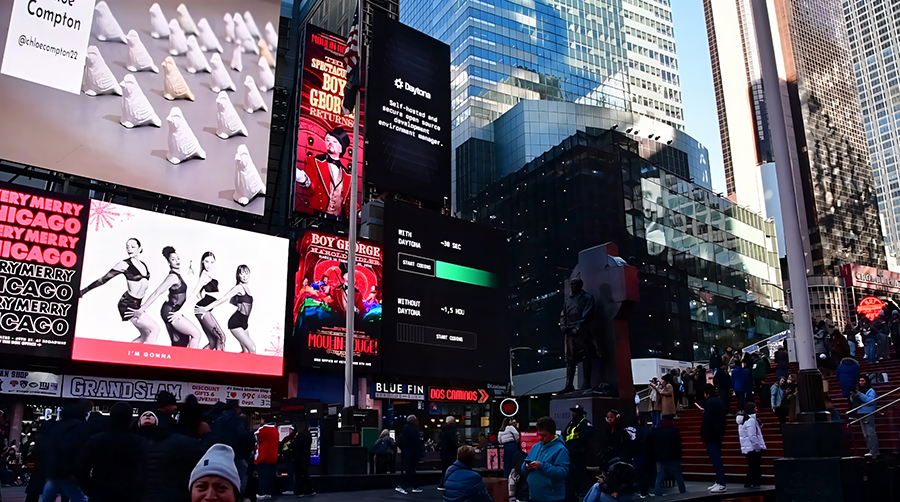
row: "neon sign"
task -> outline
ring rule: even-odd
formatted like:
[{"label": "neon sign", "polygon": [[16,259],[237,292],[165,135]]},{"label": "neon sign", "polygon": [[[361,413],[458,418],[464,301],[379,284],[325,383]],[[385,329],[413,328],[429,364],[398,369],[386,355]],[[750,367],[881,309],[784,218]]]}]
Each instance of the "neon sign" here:
[{"label": "neon sign", "polygon": [[864,315],[869,321],[874,321],[879,315],[887,304],[881,300],[875,297],[865,297],[860,302],[856,308],[857,313]]}]

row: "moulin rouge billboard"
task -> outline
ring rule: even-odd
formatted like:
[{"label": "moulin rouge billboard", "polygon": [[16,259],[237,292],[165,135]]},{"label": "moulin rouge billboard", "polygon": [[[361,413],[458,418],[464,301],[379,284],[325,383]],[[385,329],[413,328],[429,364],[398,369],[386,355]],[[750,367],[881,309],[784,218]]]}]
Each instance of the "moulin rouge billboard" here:
[{"label": "moulin rouge billboard", "polygon": [[297,248],[300,255],[300,261],[295,280],[294,328],[294,343],[299,353],[299,360],[307,367],[339,369],[344,360],[346,348],[346,313],[350,307],[356,313],[354,331],[354,364],[367,370],[379,371],[381,366],[379,348],[382,308],[382,247],[375,242],[358,241],[356,249],[355,293],[352,298],[348,294],[347,278],[348,242],[347,238],[310,230],[298,242]]},{"label": "moulin rouge billboard", "polygon": [[70,357],[78,302],[78,287],[80,280],[88,216],[88,200],[7,183],[0,183],[0,353],[19,354],[66,358]]}]

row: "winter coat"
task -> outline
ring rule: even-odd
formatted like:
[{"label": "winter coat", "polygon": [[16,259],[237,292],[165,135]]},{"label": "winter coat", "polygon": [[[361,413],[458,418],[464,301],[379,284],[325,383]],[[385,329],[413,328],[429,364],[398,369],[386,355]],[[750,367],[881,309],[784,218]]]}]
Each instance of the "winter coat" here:
[{"label": "winter coat", "polygon": [[297,432],[292,442],[292,449],[295,462],[308,465],[310,461],[312,441],[312,436],[307,427],[300,427]]},{"label": "winter coat", "polygon": [[380,437],[376,442],[373,447],[373,452],[377,455],[389,455],[396,452],[396,442],[389,435],[385,435]]},{"label": "winter coat", "polygon": [[234,450],[236,459],[244,459],[249,460],[253,450],[254,438],[253,434],[247,429],[243,418],[232,411],[234,410],[227,410],[211,424],[211,434],[214,439],[215,443],[220,443],[228,445]]},{"label": "winter coat", "polygon": [[424,446],[420,438],[418,427],[414,424],[407,422],[401,434],[398,446],[402,452],[401,460],[406,465],[417,463],[424,455]]},{"label": "winter coat", "polygon": [[753,363],[751,371],[751,375],[754,381],[761,381],[765,380],[769,368],[769,364],[767,359],[761,357]]},{"label": "winter coat", "polygon": [[447,425],[442,431],[439,438],[440,454],[441,459],[444,465],[451,464],[454,462],[457,457],[457,450],[461,444],[461,439],[457,427],[454,425]]},{"label": "winter coat", "polygon": [[443,496],[443,502],[493,502],[484,483],[481,475],[468,466],[459,461],[455,461],[447,470],[444,478],[443,485],[445,489]]},{"label": "winter coat", "polygon": [[771,400],[771,405],[773,410],[781,406],[784,396],[784,392],[782,388],[778,385],[772,385],[770,390]]},{"label": "winter coat", "polygon": [[512,442],[517,443],[520,441],[520,434],[518,430],[512,425],[508,425],[505,429],[498,434],[498,442],[501,444]]},{"label": "winter coat", "polygon": [[79,459],[89,435],[89,428],[80,409],[75,406],[72,406],[63,411],[62,420],[56,423],[50,430],[44,447],[46,474],[48,479],[67,479],[75,476],[79,469]]},{"label": "winter coat", "polygon": [[674,427],[659,427],[652,430],[649,436],[647,447],[654,462],[682,461],[682,441],[679,431]]},{"label": "winter coat", "polygon": [[701,427],[701,438],[704,443],[711,444],[722,444],[726,432],[727,418],[726,420],[727,411],[724,403],[721,398],[715,396],[706,400],[703,415]]},{"label": "winter coat", "polygon": [[732,389],[732,381],[727,371],[723,370],[717,370],[713,378],[713,383],[719,393],[728,392]]},{"label": "winter coat", "polygon": [[147,439],[145,446],[145,453],[140,471],[142,478],[143,493],[142,502],[186,502],[191,500],[188,487],[191,473],[202,455],[198,440],[169,430],[156,430],[144,431],[142,427],[138,432],[143,432]]},{"label": "winter coat", "polygon": [[819,330],[813,335],[815,353],[818,354],[827,353],[826,334],[826,330]]},{"label": "winter coat", "polygon": [[141,477],[140,471],[144,446],[144,439],[126,429],[114,428],[112,430],[92,436],[85,445],[78,479],[84,492],[92,502],[117,502],[134,499],[135,492],[140,493],[141,487],[139,481]]},{"label": "winter coat", "polygon": [[845,398],[849,398],[851,394],[855,389],[860,376],[860,365],[856,360],[850,357],[844,357],[836,369],[836,374],[842,393]]},{"label": "winter coat", "polygon": [[662,415],[672,415],[676,414],[676,407],[674,397],[674,388],[672,384],[663,382],[663,385],[660,390],[659,393],[661,397],[661,407]]},{"label": "winter coat", "polygon": [[745,417],[743,414],[739,414],[736,420],[738,425],[738,429],[742,453],[745,454],[755,451],[760,451],[766,449],[765,443],[763,439],[759,422],[755,413]]},{"label": "winter coat", "polygon": [[660,394],[658,390],[651,386],[650,388],[649,397],[650,411],[657,411],[661,410]]},{"label": "winter coat", "polygon": [[787,350],[777,350],[775,353],[774,358],[776,365],[776,369],[783,370],[789,369],[789,355]]},{"label": "winter coat", "polygon": [[753,390],[753,386],[749,370],[743,367],[736,367],[731,374],[735,392],[748,392]]},{"label": "winter coat", "polygon": [[[523,472],[528,472],[526,480],[529,488],[531,501],[536,502],[560,501],[566,499],[566,481],[569,469],[569,454],[561,438],[558,437],[548,443],[541,442],[533,446],[522,466]],[[536,461],[541,463],[541,467],[536,470],[527,470],[526,466],[529,461]]]},{"label": "winter coat", "polygon": [[856,412],[861,416],[869,414],[875,412],[877,408],[876,394],[874,389],[870,387],[865,393],[860,392],[859,395],[860,401],[865,404]]},{"label": "winter coat", "polygon": [[277,462],[279,443],[279,433],[274,424],[263,424],[255,433],[257,447],[254,454],[254,462],[256,465],[265,464],[276,464]]}]

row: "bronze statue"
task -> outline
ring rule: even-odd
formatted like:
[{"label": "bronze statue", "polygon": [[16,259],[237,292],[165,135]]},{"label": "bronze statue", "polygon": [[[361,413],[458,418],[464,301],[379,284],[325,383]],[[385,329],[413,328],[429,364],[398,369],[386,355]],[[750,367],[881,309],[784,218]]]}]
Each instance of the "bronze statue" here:
[{"label": "bronze statue", "polygon": [[560,326],[565,338],[566,378],[565,388],[560,392],[564,393],[574,391],[574,382],[575,370],[579,362],[583,363],[584,375],[583,390],[591,389],[590,385],[594,359],[598,357],[597,347],[591,331],[591,323],[594,313],[594,299],[591,294],[583,290],[584,282],[577,277],[570,281],[571,294],[566,300],[560,315]]}]

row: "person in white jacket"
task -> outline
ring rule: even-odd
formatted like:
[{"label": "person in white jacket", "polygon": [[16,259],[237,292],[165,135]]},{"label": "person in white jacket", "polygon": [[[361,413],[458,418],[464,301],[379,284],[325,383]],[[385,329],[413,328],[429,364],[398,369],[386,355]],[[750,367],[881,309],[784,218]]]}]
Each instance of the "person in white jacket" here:
[{"label": "person in white jacket", "polygon": [[521,450],[520,445],[520,434],[516,427],[518,422],[513,418],[504,418],[497,440],[503,446],[504,464],[504,477],[509,478],[511,470],[513,466],[513,458],[517,452]]},{"label": "person in white jacket", "polygon": [[738,429],[742,453],[745,455],[748,463],[748,470],[744,487],[759,487],[761,484],[761,467],[762,451],[766,449],[765,443],[761,431],[761,426],[756,414],[757,408],[755,403],[749,401],[746,405],[742,413],[737,416]]}]

